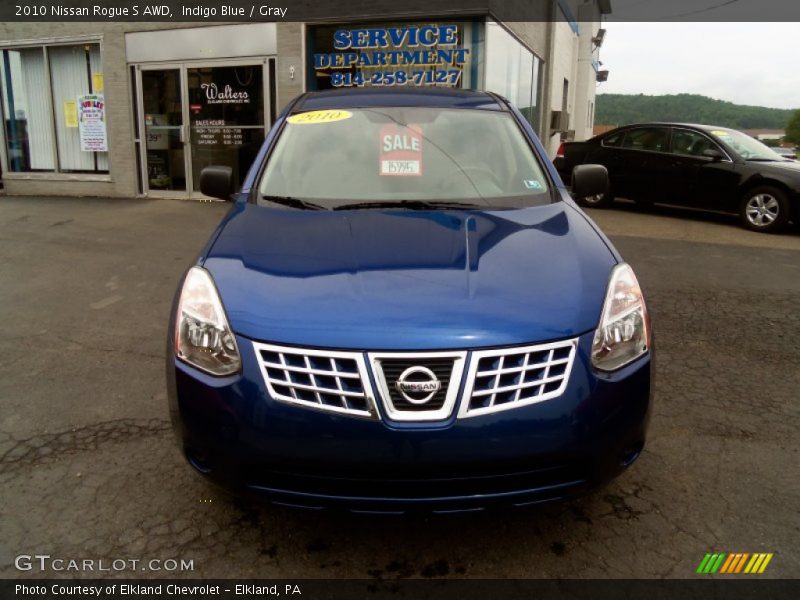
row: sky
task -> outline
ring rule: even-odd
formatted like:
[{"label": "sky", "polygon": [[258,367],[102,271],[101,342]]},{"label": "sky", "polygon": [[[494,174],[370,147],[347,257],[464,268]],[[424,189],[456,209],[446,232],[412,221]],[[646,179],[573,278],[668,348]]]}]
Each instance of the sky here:
[{"label": "sky", "polygon": [[610,71],[609,80],[598,85],[598,93],[641,93],[653,95],[683,93],[696,93],[741,104],[782,108],[800,108],[800,22],[785,23],[719,22],[687,23],[607,22],[602,25],[608,31],[599,54],[604,68]]}]

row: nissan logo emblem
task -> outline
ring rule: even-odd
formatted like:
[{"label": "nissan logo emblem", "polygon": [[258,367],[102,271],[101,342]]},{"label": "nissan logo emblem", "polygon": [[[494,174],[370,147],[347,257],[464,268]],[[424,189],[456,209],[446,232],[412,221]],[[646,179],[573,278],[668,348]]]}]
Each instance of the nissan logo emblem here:
[{"label": "nissan logo emblem", "polygon": [[396,382],[395,386],[403,398],[412,404],[419,405],[427,403],[441,389],[441,383],[433,372],[428,368],[420,366],[412,366],[402,372]]}]

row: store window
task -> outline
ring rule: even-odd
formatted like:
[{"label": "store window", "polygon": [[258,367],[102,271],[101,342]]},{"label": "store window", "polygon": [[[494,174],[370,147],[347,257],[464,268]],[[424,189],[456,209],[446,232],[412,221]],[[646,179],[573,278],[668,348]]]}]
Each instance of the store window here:
[{"label": "store window", "polygon": [[513,102],[537,132],[539,130],[539,115],[542,68],[542,61],[496,22],[490,21],[486,23],[486,79],[485,88],[501,95]]},{"label": "store window", "polygon": [[23,172],[108,173],[108,163],[105,102],[103,94],[103,76],[99,43],[41,46],[3,50],[0,71],[4,128],[9,172]]},{"label": "store window", "polygon": [[3,110],[5,124],[8,164],[9,171],[54,171],[54,139],[51,121],[51,111],[48,97],[40,91],[47,87],[44,53],[41,47],[16,50],[3,50],[2,55],[2,76]]}]

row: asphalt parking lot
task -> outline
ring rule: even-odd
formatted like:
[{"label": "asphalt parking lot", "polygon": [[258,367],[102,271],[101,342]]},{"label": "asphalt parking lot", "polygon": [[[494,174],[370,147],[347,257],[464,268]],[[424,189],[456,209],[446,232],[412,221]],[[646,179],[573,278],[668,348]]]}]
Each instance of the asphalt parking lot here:
[{"label": "asphalt parking lot", "polygon": [[[775,553],[765,577],[800,577],[800,472],[800,235],[797,230],[773,237],[740,229],[733,217],[683,214],[665,208],[643,213],[630,207],[591,213],[636,270],[648,296],[658,342],[656,396],[648,443],[642,457],[627,473],[590,497],[540,509],[445,517],[373,518],[315,513],[229,501],[194,474],[179,455],[168,420],[163,370],[166,321],[177,281],[226,210],[226,205],[157,200],[48,199],[0,197],[0,304],[3,318],[0,350],[0,577],[43,576],[16,570],[13,558],[21,554],[47,554],[65,559],[192,559],[195,570],[168,575],[191,577],[344,577],[386,579],[409,577],[692,577],[706,551]],[[157,577],[165,571],[126,572],[119,575]]]}]

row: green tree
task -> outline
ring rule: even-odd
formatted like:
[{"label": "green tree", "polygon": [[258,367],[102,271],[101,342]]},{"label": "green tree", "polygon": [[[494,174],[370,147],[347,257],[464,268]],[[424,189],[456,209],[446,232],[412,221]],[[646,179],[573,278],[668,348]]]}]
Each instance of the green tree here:
[{"label": "green tree", "polygon": [[596,102],[596,112],[595,123],[615,126],[639,122],[656,121],[670,121],[700,123],[738,129],[768,128],[777,129],[784,127],[794,111],[785,109],[740,105],[695,94],[683,94],[652,96],[641,94],[598,94]]},{"label": "green tree", "polygon": [[800,109],[795,111],[786,128],[786,134],[784,140],[795,144],[800,145]]}]

